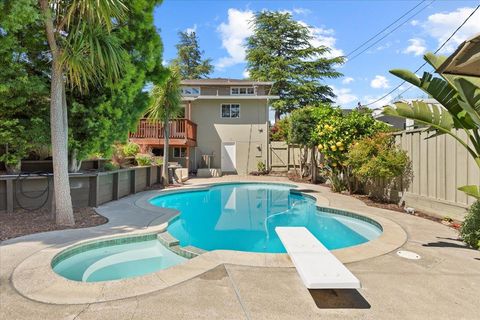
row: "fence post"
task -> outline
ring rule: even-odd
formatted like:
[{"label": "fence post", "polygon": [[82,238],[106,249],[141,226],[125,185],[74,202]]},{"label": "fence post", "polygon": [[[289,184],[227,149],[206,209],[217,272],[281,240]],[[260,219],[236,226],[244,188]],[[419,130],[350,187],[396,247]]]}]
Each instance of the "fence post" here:
[{"label": "fence post", "polygon": [[113,200],[118,200],[119,198],[119,173],[117,170],[114,174],[113,172],[113,177],[112,186],[113,192],[112,196]]},{"label": "fence post", "polygon": [[136,192],[136,171],[135,169],[131,169],[130,174],[130,194],[135,194]]},{"label": "fence post", "polygon": [[97,207],[99,203],[98,202],[99,197],[98,195],[99,191],[98,180],[98,175],[93,176],[89,177],[89,191],[90,189],[89,198],[89,206],[92,207]]},{"label": "fence post", "polygon": [[289,171],[290,167],[290,146],[287,142],[287,172]]},{"label": "fence post", "polygon": [[14,210],[14,195],[13,180],[9,179],[4,181],[6,182],[6,209],[7,213],[12,213]]},{"label": "fence post", "polygon": [[151,168],[153,167],[148,167],[146,170],[146,186],[149,187],[151,186]]}]

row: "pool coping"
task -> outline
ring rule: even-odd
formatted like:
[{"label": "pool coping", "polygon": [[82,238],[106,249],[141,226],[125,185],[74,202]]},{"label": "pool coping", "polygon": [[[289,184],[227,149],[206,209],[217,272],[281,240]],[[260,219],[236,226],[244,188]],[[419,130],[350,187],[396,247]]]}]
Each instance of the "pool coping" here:
[{"label": "pool coping", "polygon": [[[146,294],[178,284],[188,280],[222,264],[231,264],[260,267],[294,267],[287,253],[258,253],[228,250],[220,250],[208,251],[181,264],[149,274],[133,278],[101,282],[79,282],[66,279],[54,272],[51,266],[52,260],[63,251],[93,242],[153,234],[158,234],[166,231],[169,221],[178,214],[178,210],[162,208],[151,205],[148,201],[158,195],[196,190],[207,190],[214,185],[229,184],[233,182],[220,182],[194,185],[177,189],[159,190],[156,194],[148,193],[135,200],[135,205],[146,210],[165,211],[170,218],[166,221],[161,222],[161,217],[152,220],[144,230],[128,232],[121,235],[107,235],[65,244],[60,247],[47,248],[36,253],[27,258],[16,267],[11,277],[13,285],[20,294],[32,300],[54,304],[74,304],[95,303],[122,299]],[[350,263],[368,259],[388,253],[402,246],[407,241],[407,234],[399,225],[388,219],[370,212],[373,208],[365,206],[357,206],[353,209],[349,208],[340,208],[331,206],[329,200],[318,191],[306,193],[299,189],[308,185],[289,183],[279,183],[291,186],[294,191],[316,199],[317,206],[329,209],[349,212],[374,220],[382,227],[383,231],[381,235],[375,239],[362,244],[342,249],[332,250],[333,254],[343,263]],[[268,184],[276,184],[272,182],[264,182]],[[193,250],[197,248],[193,247],[188,249]]]}]

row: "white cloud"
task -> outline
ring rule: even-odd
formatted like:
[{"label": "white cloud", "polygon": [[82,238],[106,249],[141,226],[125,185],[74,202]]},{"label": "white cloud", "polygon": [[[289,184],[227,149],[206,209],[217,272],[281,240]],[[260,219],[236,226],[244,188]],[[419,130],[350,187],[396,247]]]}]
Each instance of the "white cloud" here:
[{"label": "white cloud", "polygon": [[[426,21],[422,25],[427,34],[436,39],[437,39],[439,46],[448,39],[448,38],[472,12],[475,8],[466,7],[458,8],[455,11],[438,13],[429,16]],[[452,38],[442,50],[441,53],[452,53],[460,43],[476,34],[480,32],[480,9],[468,21]]]},{"label": "white cloud", "polygon": [[216,65],[220,69],[244,62],[246,53],[245,52],[244,44],[246,38],[253,34],[252,26],[250,22],[254,15],[252,11],[248,10],[244,11],[232,8],[228,9],[228,22],[222,22],[217,29],[221,36],[222,43],[222,47],[225,48],[229,56],[225,57],[219,59]]},{"label": "white cloud", "polygon": [[[364,96],[364,98],[362,102],[362,105],[366,105],[372,103],[372,104],[367,106],[372,109],[376,109],[381,108],[387,105],[391,102],[393,98],[392,95],[388,95],[380,100],[378,102],[377,100],[383,96],[385,94],[383,94],[379,96]],[[372,102],[377,101],[373,103]]]},{"label": "white cloud", "polygon": [[245,69],[242,74],[244,78],[250,78],[250,74],[248,70]]},{"label": "white cloud", "polygon": [[426,51],[425,41],[423,39],[417,38],[413,38],[408,40],[410,44],[409,46],[402,51],[403,53],[408,54],[412,53],[416,56],[423,55]]},{"label": "white cloud", "polygon": [[330,48],[330,52],[324,56],[330,58],[336,57],[345,55],[341,49],[336,48],[335,46],[337,39],[333,36],[335,32],[333,29],[327,29],[318,27],[310,26],[302,21],[297,21],[302,25],[308,28],[313,39],[312,38],[311,44],[316,47],[323,46]]},{"label": "white cloud", "polygon": [[185,31],[185,32],[189,33],[196,32],[197,30],[197,24],[194,24],[193,27],[186,28]]},{"label": "white cloud", "polygon": [[384,88],[388,88],[390,87],[388,79],[385,77],[380,75],[376,75],[374,79],[371,80],[370,85],[372,88],[379,89]]},{"label": "white cloud", "polygon": [[332,87],[332,88],[336,96],[337,96],[335,100],[337,104],[342,106],[354,102],[358,101],[358,97],[351,93],[351,89],[347,88],[337,88],[333,86]]},{"label": "white cloud", "polygon": [[419,23],[419,21],[417,20],[413,20],[409,23],[413,26],[417,26]]},{"label": "white cloud", "polygon": [[295,8],[291,11],[293,11],[293,13],[300,15],[307,15],[313,12],[309,9],[305,8]]},{"label": "white cloud", "polygon": [[354,81],[354,78],[350,77],[347,77],[342,80],[342,84],[349,84]]}]

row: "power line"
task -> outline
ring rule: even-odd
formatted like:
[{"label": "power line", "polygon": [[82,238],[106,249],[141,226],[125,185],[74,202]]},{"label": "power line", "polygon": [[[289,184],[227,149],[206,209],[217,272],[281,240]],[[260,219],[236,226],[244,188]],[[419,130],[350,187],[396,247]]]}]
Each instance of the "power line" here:
[{"label": "power line", "polygon": [[364,46],[364,45],[368,43],[382,33],[388,29],[403,18],[404,17],[414,10],[423,3],[428,0],[423,0],[406,12],[401,16],[394,21],[386,27],[381,30],[373,36],[371,37],[360,45],[355,49],[349,52],[346,56],[347,58]]},{"label": "power line", "polygon": [[355,55],[347,60],[347,63],[350,62],[371,48],[387,37],[394,32],[404,25],[411,19],[418,15],[421,12],[428,7],[434,2],[437,0],[431,0],[427,5],[423,7],[412,15],[407,18],[407,19],[390,31],[373,43],[360,52]]},{"label": "power line", "polygon": [[[434,54],[438,53],[447,43],[448,41],[452,39],[455,34],[462,28],[475,13],[480,7],[480,5],[478,5],[471,13],[454,32],[445,40],[439,48],[435,50]],[[382,100],[401,87],[407,81],[402,81],[401,83],[389,92],[383,96],[376,100],[365,105],[363,106],[368,106],[376,103]],[[421,66],[414,71],[415,74],[427,64],[427,62],[424,62]],[[400,95],[404,93],[413,87],[414,86],[410,86],[409,88],[400,93]],[[376,108],[372,110],[377,110],[382,108]]]}]

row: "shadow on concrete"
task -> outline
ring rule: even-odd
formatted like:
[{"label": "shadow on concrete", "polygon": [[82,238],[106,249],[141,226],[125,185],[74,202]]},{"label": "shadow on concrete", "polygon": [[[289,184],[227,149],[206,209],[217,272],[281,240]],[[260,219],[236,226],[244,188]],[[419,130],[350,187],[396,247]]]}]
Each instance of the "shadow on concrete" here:
[{"label": "shadow on concrete", "polygon": [[352,289],[308,289],[315,303],[319,309],[370,309],[371,306],[365,298],[360,294],[358,290]]},{"label": "shadow on concrete", "polygon": [[422,244],[422,246],[427,247],[438,247],[443,248],[441,247],[448,248],[457,248],[471,250],[476,250],[472,248],[463,243],[462,241],[458,239],[446,238],[436,237],[439,239],[443,239],[453,241],[455,242],[439,241],[435,242],[431,242],[424,244]]}]

